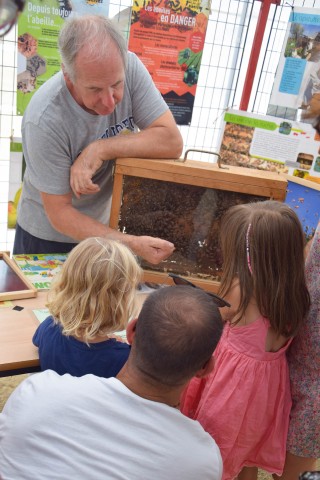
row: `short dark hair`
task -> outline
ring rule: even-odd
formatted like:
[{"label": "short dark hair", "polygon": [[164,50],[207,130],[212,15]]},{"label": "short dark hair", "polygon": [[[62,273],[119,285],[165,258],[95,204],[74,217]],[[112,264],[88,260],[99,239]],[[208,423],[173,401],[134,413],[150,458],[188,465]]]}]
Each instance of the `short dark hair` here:
[{"label": "short dark hair", "polygon": [[144,304],[137,321],[135,339],[132,348],[132,360],[139,371],[156,381],[165,385],[176,386],[187,382],[197,371],[201,369],[210,358],[221,337],[223,325],[220,313],[212,298],[205,291],[187,286],[173,286],[161,288],[148,296]]}]

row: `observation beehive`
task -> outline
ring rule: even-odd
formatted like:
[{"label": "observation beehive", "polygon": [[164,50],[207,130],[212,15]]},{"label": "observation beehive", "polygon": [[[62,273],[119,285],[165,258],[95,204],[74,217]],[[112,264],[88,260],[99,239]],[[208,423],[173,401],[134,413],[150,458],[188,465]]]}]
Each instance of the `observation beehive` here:
[{"label": "observation beehive", "polygon": [[229,166],[221,167],[217,164],[188,160],[184,161],[140,159],[134,158],[116,159],[114,175],[114,185],[110,221],[110,226],[123,232],[135,235],[148,235],[169,240],[175,244],[175,251],[168,259],[155,266],[141,259],[145,281],[160,283],[172,283],[167,274],[172,272],[185,277],[202,288],[216,292],[219,286],[222,268],[222,259],[219,241],[220,221],[225,211],[232,205],[270,199],[284,201],[286,194],[287,181],[278,174],[239,167]]}]

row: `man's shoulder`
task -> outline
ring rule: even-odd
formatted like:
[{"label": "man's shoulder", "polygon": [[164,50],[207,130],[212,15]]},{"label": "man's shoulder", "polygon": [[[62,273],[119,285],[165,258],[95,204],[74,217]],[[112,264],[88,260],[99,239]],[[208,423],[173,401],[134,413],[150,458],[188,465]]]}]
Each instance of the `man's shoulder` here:
[{"label": "man's shoulder", "polygon": [[138,57],[134,52],[128,51],[127,54],[128,62],[128,66],[139,62],[139,58]]},{"label": "man's shoulder", "polygon": [[211,436],[205,431],[198,421],[193,420],[187,417],[180,412],[179,419],[175,423],[177,430],[180,430],[183,434],[184,442],[192,448],[196,448],[201,444],[201,448],[205,447],[209,449],[209,450],[217,446],[215,442]]},{"label": "man's shoulder", "polygon": [[[80,377],[74,377],[69,374],[61,375],[52,370],[45,370],[24,380],[15,392],[23,398],[27,395],[32,397],[40,403],[47,398],[67,398],[69,395],[73,397],[84,394],[86,392],[91,392],[100,388],[101,384],[107,384],[111,379],[100,378],[90,374]],[[33,401],[30,397],[28,401]]]},{"label": "man's shoulder", "polygon": [[60,71],[54,75],[43,84],[35,93],[31,99],[25,112],[23,117],[24,122],[30,120],[35,123],[46,113],[49,106],[51,114],[55,108],[61,103],[57,101],[57,99],[64,89],[64,85],[62,81],[62,72]]},{"label": "man's shoulder", "polygon": [[131,76],[131,75],[135,74],[141,70],[145,71],[145,68],[142,62],[139,58],[134,52],[128,51],[127,60],[128,58],[127,65],[127,75]]},{"label": "man's shoulder", "polygon": [[53,96],[57,94],[63,85],[62,81],[63,77],[62,71],[59,71],[50,78],[44,83],[40,86],[40,87],[34,94],[29,104],[33,103],[40,98],[44,98],[48,95]]},{"label": "man's shoulder", "polygon": [[[161,418],[162,427],[157,430],[158,438],[154,437],[153,441],[158,444],[159,453],[161,452],[166,460],[162,470],[166,471],[166,465],[170,463],[171,478],[182,478],[186,480],[200,478],[203,480],[220,480],[222,472],[222,461],[220,451],[217,445],[213,439],[202,427],[199,423],[186,417],[181,412],[176,412],[175,418],[168,413]],[[167,416],[170,418],[168,421]]]},{"label": "man's shoulder", "polygon": [[[184,459],[185,465],[188,465],[188,471],[197,471],[197,478],[215,480],[221,479],[222,473],[222,460],[219,448],[214,440],[203,428],[198,422],[187,418],[189,422],[187,430],[181,430],[180,435],[178,438],[183,439],[181,443],[181,460]],[[191,478],[196,478],[195,476]]]}]

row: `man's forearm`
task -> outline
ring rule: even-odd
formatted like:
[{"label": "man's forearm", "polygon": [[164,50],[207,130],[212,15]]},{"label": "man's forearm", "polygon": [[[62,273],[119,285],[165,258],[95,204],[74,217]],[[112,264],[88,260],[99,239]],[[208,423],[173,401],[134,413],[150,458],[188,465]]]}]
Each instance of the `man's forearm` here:
[{"label": "man's forearm", "polygon": [[93,178],[95,173],[101,166],[103,162],[118,158],[122,158],[126,157],[159,159],[178,158],[181,154],[183,146],[182,138],[170,112],[168,111],[149,127],[142,131],[125,135],[119,135],[110,138],[97,140],[88,145],[80,154],[71,167],[70,185],[75,195],[79,198],[83,194],[93,194],[99,191],[99,186],[93,183]]},{"label": "man's forearm", "polygon": [[53,227],[61,233],[70,237],[76,241],[80,241],[89,237],[99,236],[104,237],[121,242],[128,247],[138,256],[143,258],[152,264],[157,264],[171,255],[174,249],[174,245],[170,242],[157,238],[146,236],[137,236],[122,233],[87,216],[79,212],[72,205],[66,205],[58,211],[63,213],[50,218],[49,219]]},{"label": "man's forearm", "polygon": [[119,241],[127,246],[138,256],[143,258],[152,264],[158,264],[170,256],[174,250],[174,244],[167,240],[146,236],[138,236],[125,234],[113,229],[78,211],[71,203],[72,198],[71,193],[64,195],[54,195],[41,192],[41,194],[46,214],[53,228],[76,241],[81,241],[86,238],[97,236],[107,237],[113,240]]},{"label": "man's forearm", "polygon": [[98,140],[95,142],[99,153],[99,158],[106,160],[110,160],[116,158],[132,157],[143,158],[179,158],[182,152],[183,144],[179,131],[169,134],[167,128],[159,126],[135,133]]},{"label": "man's forearm", "polygon": [[108,237],[117,240],[121,241],[129,246],[130,240],[132,236],[121,233],[82,213],[77,210],[72,206],[67,206],[62,209],[62,214],[52,216],[49,218],[50,222],[55,229],[61,233],[72,238],[73,239],[78,242],[86,238],[94,236]]}]

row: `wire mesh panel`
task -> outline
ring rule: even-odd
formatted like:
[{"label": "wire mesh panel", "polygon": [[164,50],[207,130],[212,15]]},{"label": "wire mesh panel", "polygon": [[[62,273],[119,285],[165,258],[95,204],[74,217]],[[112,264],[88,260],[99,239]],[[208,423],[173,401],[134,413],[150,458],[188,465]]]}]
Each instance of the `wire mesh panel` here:
[{"label": "wire mesh panel", "polygon": [[17,59],[16,27],[14,27],[4,39],[0,39],[0,250],[10,249],[14,234],[14,230],[7,230],[8,206],[9,178],[10,140],[14,133],[19,136],[21,131],[21,122],[22,118],[16,115],[16,81]]},{"label": "wire mesh panel", "polygon": [[[179,127],[183,137],[185,150],[195,147],[199,149],[215,151],[219,143],[223,113],[228,106],[235,105],[239,100],[240,96],[235,94],[242,79],[239,75],[241,68],[246,62],[242,60],[249,56],[245,52],[247,45],[248,30],[252,29],[252,21],[257,19],[258,9],[253,0],[225,0],[223,1],[213,1],[207,30],[191,123],[187,126]],[[129,35],[131,8],[122,3],[120,6],[110,3],[110,13],[119,23],[124,34]],[[205,154],[192,154],[190,158],[206,161],[213,161],[211,156]]]},{"label": "wire mesh panel", "polygon": [[[191,126],[181,127],[184,143],[186,149],[192,147],[216,150],[220,136],[222,117],[226,108],[234,104],[235,92],[239,77],[239,73],[244,50],[246,37],[253,6],[253,2],[249,1],[231,1],[212,2],[212,8],[208,26],[194,107]],[[190,156],[192,158],[207,161],[213,161],[207,154]]]}]

